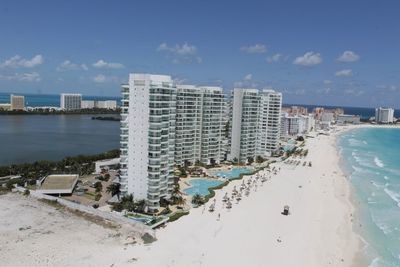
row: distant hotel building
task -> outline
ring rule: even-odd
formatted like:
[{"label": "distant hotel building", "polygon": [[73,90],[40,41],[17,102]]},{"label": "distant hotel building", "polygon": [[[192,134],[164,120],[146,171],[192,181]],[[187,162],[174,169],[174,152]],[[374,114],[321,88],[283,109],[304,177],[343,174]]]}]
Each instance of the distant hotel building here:
[{"label": "distant hotel building", "polygon": [[342,115],[338,115],[337,118],[336,122],[338,125],[353,124],[360,124],[360,117],[359,115],[355,115],[341,114]]},{"label": "distant hotel building", "polygon": [[281,136],[284,137],[288,137],[301,135],[308,134],[311,130],[315,129],[315,122],[314,118],[312,114],[304,115],[297,116],[289,115],[287,113],[282,115]]},{"label": "distant hotel building", "polygon": [[62,110],[76,110],[81,109],[82,95],[80,94],[72,94],[63,93],[60,97],[60,106]]},{"label": "distant hotel building", "polygon": [[380,107],[375,109],[375,119],[376,123],[383,123],[381,124],[393,123],[394,121],[394,109],[392,108],[386,108]]},{"label": "distant hotel building", "polygon": [[11,94],[10,97],[10,109],[14,111],[15,110],[24,110],[25,108],[25,100],[24,96],[19,96]]},{"label": "distant hotel building", "polygon": [[117,101],[115,100],[107,100],[103,101],[91,100],[82,100],[81,104],[81,108],[84,109],[92,109],[97,108],[115,110],[117,107]]},{"label": "distant hotel building", "polygon": [[279,149],[280,128],[282,99],[282,94],[271,90],[243,89],[235,88],[233,92],[232,113],[232,120],[230,150],[229,159],[241,162],[247,162],[250,157],[255,161],[256,156],[260,156],[265,157],[270,156]]}]

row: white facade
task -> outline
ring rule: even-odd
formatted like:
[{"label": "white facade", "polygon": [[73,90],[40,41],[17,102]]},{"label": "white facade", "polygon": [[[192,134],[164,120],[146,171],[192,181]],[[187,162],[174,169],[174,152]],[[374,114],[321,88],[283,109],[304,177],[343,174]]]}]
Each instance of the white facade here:
[{"label": "white facade", "polygon": [[375,109],[375,119],[376,123],[382,123],[384,124],[389,123],[393,123],[394,121],[394,109],[392,108],[386,108],[380,107]]},{"label": "white facade", "polygon": [[322,112],[321,119],[319,119],[323,122],[330,122],[330,123],[334,122],[334,113],[328,112],[324,112],[323,114]]},{"label": "white facade", "polygon": [[117,107],[117,101],[115,100],[107,100],[103,101],[96,101],[95,103],[95,107],[97,108],[108,109],[115,110]]},{"label": "white facade", "polygon": [[107,109],[115,110],[117,107],[117,101],[115,100],[106,100],[102,101],[92,100],[82,100],[81,103],[81,108],[84,109],[92,109],[96,108]]},{"label": "white facade", "polygon": [[259,112],[260,100],[259,91],[256,89],[245,89],[235,88],[232,93],[232,103],[231,136],[231,144],[229,158],[231,160],[236,160],[240,162],[246,162],[249,157],[255,158],[256,152],[257,133],[259,124]]},{"label": "white facade", "polygon": [[337,116],[337,124],[341,125],[346,124],[359,124],[360,122],[360,116],[356,115],[353,115],[341,114]]},{"label": "white facade", "polygon": [[133,194],[134,199],[145,199],[150,210],[154,210],[158,208],[161,197],[169,198],[173,183],[173,176],[175,137],[175,123],[176,89],[170,76],[145,74],[130,74],[129,79],[129,85],[122,85],[122,91],[123,97],[122,101],[121,124],[121,183],[122,191],[129,194]]},{"label": "white facade", "polygon": [[281,135],[289,137],[290,136],[295,136],[304,134],[308,134],[312,129],[315,129],[315,121],[312,114],[306,115],[295,116],[291,116],[285,113],[282,117]]},{"label": "white facade", "polygon": [[258,137],[259,141],[257,147],[258,150],[257,155],[264,156],[262,157],[270,156],[279,149],[280,131],[281,116],[282,102],[282,94],[278,92],[271,90],[264,90],[261,92],[260,113],[260,120],[261,124],[258,131],[259,135]]},{"label": "white facade", "polygon": [[229,157],[230,160],[237,160],[240,162],[246,162],[250,157],[254,160],[256,156],[260,156],[264,157],[269,156],[279,148],[281,116],[282,94],[271,90],[266,90],[260,91],[256,89],[245,89],[235,88],[233,92],[231,138],[231,147]]},{"label": "white facade", "polygon": [[24,110],[25,108],[25,100],[24,96],[19,96],[11,94],[10,99],[11,110]]},{"label": "white facade", "polygon": [[219,163],[223,159],[224,153],[224,144],[222,143],[224,122],[223,118],[225,110],[223,89],[219,87],[198,87],[191,85],[177,85],[176,116],[176,131],[175,154],[175,161],[177,165],[182,165],[186,162],[192,165],[199,161],[205,164],[209,164],[213,162]]},{"label": "white facade", "polygon": [[80,94],[70,94],[62,93],[60,97],[60,105],[61,109],[66,110],[74,110],[81,109],[82,95]]},{"label": "white facade", "polygon": [[225,105],[223,89],[220,87],[212,87],[208,86],[206,87],[200,87],[202,94],[202,109],[201,132],[201,156],[200,161],[205,164],[218,163],[224,159],[224,153],[223,134],[224,120],[223,120],[225,109]]},{"label": "white facade", "polygon": [[84,109],[91,109],[95,108],[95,101],[93,100],[82,100],[81,103],[81,108]]}]

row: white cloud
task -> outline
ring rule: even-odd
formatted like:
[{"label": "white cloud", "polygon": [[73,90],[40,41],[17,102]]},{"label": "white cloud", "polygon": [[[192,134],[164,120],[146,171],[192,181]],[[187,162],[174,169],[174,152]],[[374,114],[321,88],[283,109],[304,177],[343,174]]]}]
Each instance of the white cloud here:
[{"label": "white cloud", "polygon": [[317,93],[320,94],[329,94],[331,92],[331,88],[327,87],[329,88],[325,88],[316,90]]},{"label": "white cloud", "polygon": [[337,71],[335,74],[335,76],[342,77],[348,77],[353,76],[353,73],[351,69],[342,69],[344,70]]},{"label": "white cloud", "polygon": [[252,80],[252,74],[247,74],[246,76],[245,74],[244,80],[248,81]]},{"label": "white cloud", "polygon": [[107,62],[101,59],[91,65],[96,68],[113,69],[120,69],[126,67],[123,64],[119,63],[115,63]]},{"label": "white cloud", "polygon": [[324,80],[323,83],[326,84],[330,84],[333,82],[330,80]]},{"label": "white cloud", "polygon": [[78,70],[88,70],[88,67],[84,64],[78,64],[74,63],[69,60],[66,60],[60,64],[57,68],[57,71],[61,71]]},{"label": "white cloud", "polygon": [[197,49],[197,47],[193,45],[187,43],[181,44],[183,45],[177,44],[171,46],[165,43],[162,43],[158,46],[157,51],[167,53],[168,57],[171,58],[171,61],[176,64],[188,62],[188,63],[195,62],[199,64],[202,63],[202,58],[198,56]]},{"label": "white cloud", "polygon": [[267,48],[266,45],[262,44],[254,44],[256,45],[243,46],[239,49],[247,53],[265,53],[267,52]]},{"label": "white cloud", "polygon": [[337,60],[341,62],[354,62],[359,60],[360,56],[355,53],[356,52],[350,51],[344,51],[343,54],[338,57]]},{"label": "white cloud", "polygon": [[102,74],[98,74],[98,75],[92,78],[93,82],[98,83],[118,83],[122,82],[118,77],[114,76],[107,76]]},{"label": "white cloud", "polygon": [[320,53],[308,52],[301,56],[297,57],[293,62],[293,64],[298,65],[300,65],[309,67],[317,65],[321,63],[322,63],[322,58]]},{"label": "white cloud", "polygon": [[267,57],[267,62],[270,63],[274,63],[279,62],[282,58],[282,54],[277,53],[277,54],[272,55],[274,56]]},{"label": "white cloud", "polygon": [[32,68],[41,64],[44,62],[43,56],[41,55],[37,55],[30,59],[25,59],[18,55],[14,55],[16,56],[10,58],[6,60],[2,63],[0,63],[0,67],[7,68],[17,68],[21,67],[28,68]]},{"label": "white cloud", "polygon": [[32,82],[37,82],[41,81],[41,79],[40,75],[36,72],[31,72],[33,73],[16,73],[12,75],[0,75],[0,80],[21,81]]},{"label": "white cloud", "polygon": [[364,91],[363,90],[347,89],[344,92],[345,95],[350,95],[359,96],[364,94]]}]

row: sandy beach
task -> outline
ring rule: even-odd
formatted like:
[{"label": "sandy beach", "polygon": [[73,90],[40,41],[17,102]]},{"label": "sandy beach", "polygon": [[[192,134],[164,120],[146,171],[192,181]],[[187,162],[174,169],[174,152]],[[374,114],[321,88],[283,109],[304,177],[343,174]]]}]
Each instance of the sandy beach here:
[{"label": "sandy beach", "polygon": [[[35,201],[30,201],[28,207],[23,196],[0,196],[0,260],[4,266],[199,266],[353,266],[353,262],[361,244],[357,235],[353,232],[352,224],[354,209],[350,201],[350,186],[339,165],[339,159],[335,141],[337,133],[327,136],[321,135],[315,138],[308,138],[305,148],[309,150],[308,156],[300,161],[312,161],[312,167],[300,165],[295,167],[284,163],[274,163],[274,167],[282,169],[277,175],[272,175],[272,179],[253,189],[248,197],[244,196],[237,205],[235,200],[231,210],[222,207],[222,198],[226,192],[231,193],[234,186],[239,186],[243,181],[234,181],[221,190],[216,191],[216,210],[212,213],[208,212],[208,207],[212,202],[207,203],[205,208],[192,209],[189,214],[157,231],[157,241],[149,245],[139,244],[123,244],[124,236],[116,236],[117,230],[107,229],[72,216],[67,216],[42,205],[35,207]],[[291,214],[287,216],[281,215],[284,205],[289,205]],[[37,227],[52,233],[30,234]],[[22,231],[18,229],[29,224],[32,228]]]}]

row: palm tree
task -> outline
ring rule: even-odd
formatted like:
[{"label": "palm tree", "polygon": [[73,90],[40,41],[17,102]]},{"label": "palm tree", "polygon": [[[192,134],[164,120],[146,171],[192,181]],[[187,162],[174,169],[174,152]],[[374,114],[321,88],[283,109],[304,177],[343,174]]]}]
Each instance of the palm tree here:
[{"label": "palm tree", "polygon": [[175,199],[175,203],[178,205],[185,205],[186,204],[186,200],[181,196],[180,196]]},{"label": "palm tree", "polygon": [[204,204],[204,198],[199,194],[195,194],[192,199],[192,204],[199,206],[200,205]]},{"label": "palm tree", "polygon": [[146,201],[144,200],[140,200],[136,202],[135,205],[136,206],[135,211],[138,212],[144,212],[146,205]]},{"label": "palm tree", "polygon": [[118,200],[120,199],[120,195],[121,191],[120,192],[121,184],[117,183],[113,183],[111,184],[107,187],[107,188],[106,192],[111,194],[112,196],[117,195]]}]

